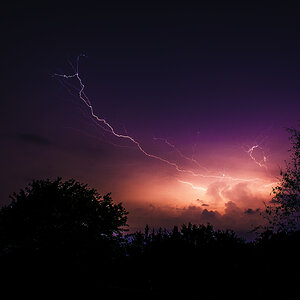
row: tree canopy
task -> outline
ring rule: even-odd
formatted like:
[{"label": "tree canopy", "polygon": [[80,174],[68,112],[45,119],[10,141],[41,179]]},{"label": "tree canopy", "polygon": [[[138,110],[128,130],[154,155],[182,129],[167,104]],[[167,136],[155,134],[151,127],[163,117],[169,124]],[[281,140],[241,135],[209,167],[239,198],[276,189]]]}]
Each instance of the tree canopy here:
[{"label": "tree canopy", "polygon": [[[3,288],[11,295],[21,296],[34,294],[40,297],[46,293],[53,293],[53,298],[63,294],[67,297],[77,296],[92,297],[96,294],[105,299],[170,299],[184,298],[195,299],[219,299],[223,298],[242,299],[296,299],[299,294],[298,288],[299,276],[295,276],[294,270],[299,269],[300,231],[278,232],[266,231],[256,241],[248,242],[240,238],[232,230],[216,230],[210,225],[188,223],[170,230],[160,228],[156,231],[146,226],[145,231],[133,233],[121,238],[119,236],[126,225],[127,213],[121,204],[114,204],[109,193],[102,197],[94,190],[73,180],[63,181],[59,178],[53,181],[49,180],[34,181],[23,190],[13,195],[11,203],[0,210],[0,261],[1,269],[0,280]],[[279,279],[273,289],[275,275]],[[285,259],[278,259],[279,254]]]},{"label": "tree canopy", "polygon": [[288,129],[292,146],[290,150],[291,156],[290,162],[286,162],[286,169],[280,171],[281,180],[278,186],[274,187],[272,193],[273,197],[269,205],[266,206],[266,213],[272,230],[277,231],[282,231],[299,230],[300,226],[300,131],[296,129]]},{"label": "tree canopy", "polygon": [[60,177],[55,180],[36,180],[29,184],[25,189],[21,189],[19,193],[15,193],[10,197],[12,200],[8,206],[2,208],[0,212],[0,223],[1,247],[33,247],[37,248],[45,246],[49,243],[54,244],[65,244],[69,241],[73,241],[85,239],[94,240],[98,239],[111,238],[120,234],[126,225],[127,213],[121,203],[114,204],[110,195],[100,196],[95,189],[91,188],[72,179],[63,182]]}]

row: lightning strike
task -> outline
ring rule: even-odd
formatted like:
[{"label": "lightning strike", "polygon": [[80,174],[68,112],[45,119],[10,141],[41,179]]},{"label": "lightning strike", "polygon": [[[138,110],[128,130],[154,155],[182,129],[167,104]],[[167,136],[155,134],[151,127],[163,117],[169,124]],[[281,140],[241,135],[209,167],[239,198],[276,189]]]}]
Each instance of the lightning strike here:
[{"label": "lightning strike", "polygon": [[[260,167],[265,168],[267,169],[266,162],[267,162],[267,158],[262,147],[258,145],[254,145],[246,151],[249,155],[252,160]],[[262,151],[263,158],[260,160],[256,159],[253,152],[256,150],[254,149],[258,149]]]},{"label": "lightning strike", "polygon": [[198,190],[205,192],[207,191],[207,189],[203,187],[199,186],[195,186],[195,185],[189,182],[180,180],[177,180],[178,182],[191,186],[193,189]]},{"label": "lightning strike", "polygon": [[175,150],[179,155],[180,156],[184,159],[193,163],[198,167],[205,170],[206,171],[210,171],[207,168],[201,165],[200,164],[198,161],[193,158],[187,156],[182,153],[175,145],[171,143],[166,139],[162,138],[158,138],[154,137],[153,140],[165,142],[164,143]]},{"label": "lightning strike", "polygon": [[[252,181],[262,181],[262,179],[258,178],[247,179],[243,178],[239,178],[228,176],[224,174],[220,175],[205,175],[201,173],[194,172],[193,170],[181,168],[178,164],[174,162],[157,155],[152,154],[147,151],[142,147],[141,143],[134,138],[128,134],[122,134],[116,131],[114,127],[105,119],[99,116],[95,113],[91,102],[88,97],[85,93],[85,86],[79,74],[79,61],[81,57],[86,57],[82,54],[77,57],[76,64],[75,73],[70,75],[62,74],[55,73],[54,76],[60,78],[67,80],[72,79],[76,79],[79,84],[78,95],[80,99],[85,105],[88,109],[91,117],[94,122],[102,129],[116,137],[122,139],[127,140],[134,144],[141,153],[148,157],[162,162],[166,164],[175,168],[177,172],[188,174],[197,177],[220,179],[225,178],[229,180],[238,181],[243,181],[247,182]],[[206,168],[202,166],[195,160],[186,156],[179,151],[174,145],[165,140],[165,143],[176,150],[182,157],[194,163],[205,170]],[[255,162],[255,159],[252,155],[253,150],[258,146],[254,146],[248,150],[248,153]],[[193,185],[187,182],[184,183],[191,185],[193,188]]]}]

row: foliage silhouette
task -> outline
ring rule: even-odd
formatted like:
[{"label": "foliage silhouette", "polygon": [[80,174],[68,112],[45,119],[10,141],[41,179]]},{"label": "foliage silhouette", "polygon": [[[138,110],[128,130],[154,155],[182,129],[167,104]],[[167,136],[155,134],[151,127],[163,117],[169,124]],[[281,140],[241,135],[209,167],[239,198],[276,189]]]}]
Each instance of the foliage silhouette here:
[{"label": "foliage silhouette", "polygon": [[[121,233],[122,229],[121,227],[126,225],[127,217],[127,213],[121,204],[113,204],[110,194],[106,194],[103,198],[97,193],[95,189],[90,189],[85,185],[80,184],[73,179],[64,182],[59,178],[53,181],[47,180],[33,181],[29,186],[19,192],[19,194],[14,193],[11,197],[12,201],[10,205],[2,209],[0,213],[0,230],[2,238],[2,243],[13,243],[15,247],[28,243],[37,243],[41,244],[55,233],[55,238],[62,236],[68,239],[78,236],[86,235],[97,238],[101,237],[111,238]],[[58,243],[63,241],[56,240]]]},{"label": "foliage silhouette", "polygon": [[[69,282],[89,280],[98,272],[97,268],[101,265],[104,279],[108,274],[109,266],[118,254],[121,234],[126,227],[127,213],[121,204],[114,204],[109,193],[101,197],[96,191],[72,179],[64,182],[59,178],[53,181],[49,180],[38,180],[31,183],[23,190],[11,196],[12,202],[7,207],[3,207],[0,212],[0,253],[2,260],[2,269],[15,278],[17,274],[24,283],[28,274],[24,274],[25,270],[31,270],[34,275],[34,280],[42,280],[42,278],[57,278],[63,278]],[[13,270],[18,270],[16,275]]]},{"label": "foliage silhouette", "polygon": [[[181,230],[176,226],[170,231],[159,229],[149,234],[149,226],[145,227],[145,232],[137,232],[127,236],[126,256],[124,269],[130,270],[130,281],[120,280],[119,285],[128,286],[132,281],[136,282],[138,287],[142,288],[152,295],[153,299],[164,298],[181,299],[185,298],[194,299],[275,299],[295,299],[295,295],[299,295],[297,281],[300,277],[292,271],[300,266],[297,254],[300,250],[300,238],[299,231],[287,234],[269,231],[264,233],[255,242],[247,242],[230,230],[215,230],[210,224],[204,225],[189,224],[182,224]],[[274,282],[274,277],[281,278],[279,286],[273,288]]]},{"label": "foliage silhouette", "polygon": [[[211,224],[184,224],[180,227],[176,226],[171,230],[161,228],[155,230],[146,225],[144,232],[140,231],[123,236],[122,232],[126,227],[127,213],[121,204],[114,204],[109,194],[102,197],[94,190],[73,180],[64,182],[59,178],[53,181],[34,181],[27,188],[12,196],[12,203],[0,210],[0,259],[1,273],[7,280],[1,279],[2,288],[9,286],[9,293],[20,291],[22,296],[38,291],[38,295],[53,292],[53,296],[61,295],[63,290],[66,297],[82,295],[86,298],[93,297],[96,292],[100,299],[224,299],[299,299],[299,273],[294,271],[300,268],[299,254],[300,250],[300,231],[276,232],[270,230],[264,231],[254,242],[249,242],[237,236],[235,232],[230,230],[215,230]],[[29,288],[29,293],[23,293]]]},{"label": "foliage silhouette", "polygon": [[276,231],[281,231],[300,230],[300,131],[296,129],[288,129],[292,146],[290,150],[291,154],[291,160],[288,164],[286,161],[286,169],[280,171],[281,181],[279,185],[273,188],[273,197],[271,202],[267,205],[266,204],[265,216],[268,220],[270,225],[269,229]]}]

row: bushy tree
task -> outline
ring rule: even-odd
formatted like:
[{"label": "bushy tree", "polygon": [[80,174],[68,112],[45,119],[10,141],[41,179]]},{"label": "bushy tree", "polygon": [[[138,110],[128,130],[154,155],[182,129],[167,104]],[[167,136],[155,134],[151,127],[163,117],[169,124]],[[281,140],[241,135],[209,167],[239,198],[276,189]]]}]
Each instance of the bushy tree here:
[{"label": "bushy tree", "polygon": [[126,225],[127,213],[121,204],[114,204],[109,193],[102,197],[93,189],[72,179],[63,182],[60,177],[53,181],[49,180],[35,180],[18,193],[14,193],[11,197],[12,201],[8,206],[2,208],[0,212],[0,238],[1,248],[7,251],[11,248],[33,248],[38,249],[55,245],[63,247],[69,243],[74,243],[85,240],[110,239],[120,234]]},{"label": "bushy tree", "polygon": [[281,170],[280,174],[282,178],[278,186],[274,187],[272,193],[273,197],[269,205],[266,206],[266,215],[269,221],[271,229],[275,231],[283,231],[298,230],[300,227],[300,131],[296,129],[288,129],[292,146],[290,150],[291,154],[291,158],[290,162],[286,162],[286,170]]},{"label": "bushy tree", "polygon": [[97,289],[105,288],[116,271],[120,269],[117,262],[122,255],[121,239],[120,235],[126,224],[127,213],[121,204],[114,204],[109,193],[101,197],[95,189],[91,188],[72,179],[63,182],[60,177],[55,180],[35,180],[19,192],[12,195],[10,204],[0,210],[0,262],[1,268],[0,281],[3,287],[7,288],[9,293],[21,291],[20,296],[24,296],[24,290],[30,289],[29,296],[36,293],[40,297],[46,292],[54,291],[55,297],[63,291],[69,298],[71,294],[78,296],[78,292],[84,291],[85,297],[88,290],[97,283]]}]

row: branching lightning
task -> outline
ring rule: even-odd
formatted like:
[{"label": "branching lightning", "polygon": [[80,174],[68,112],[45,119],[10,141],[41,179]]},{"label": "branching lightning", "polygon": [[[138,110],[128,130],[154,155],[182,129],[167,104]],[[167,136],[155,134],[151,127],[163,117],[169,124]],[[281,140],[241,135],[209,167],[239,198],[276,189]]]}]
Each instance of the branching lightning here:
[{"label": "branching lightning", "polygon": [[175,150],[179,155],[180,156],[184,159],[191,162],[197,166],[198,168],[203,169],[206,171],[209,171],[206,167],[202,166],[198,161],[193,158],[187,156],[182,153],[175,145],[171,143],[166,139],[162,138],[158,138],[154,137],[153,140],[165,142],[164,143]]},{"label": "branching lightning", "polygon": [[[53,74],[58,78],[67,80],[72,79],[76,79],[79,84],[78,95],[80,99],[88,109],[91,118],[97,126],[116,137],[120,139],[127,140],[135,145],[140,152],[144,155],[148,157],[162,162],[176,169],[177,172],[188,174],[196,177],[197,176],[205,178],[223,179],[225,178],[234,181],[260,181],[263,179],[257,178],[247,179],[243,178],[239,178],[228,176],[224,174],[220,175],[207,175],[194,171],[190,169],[186,169],[181,167],[176,163],[160,156],[150,153],[144,149],[140,142],[126,132],[126,134],[122,134],[116,131],[114,127],[105,119],[98,116],[95,112],[92,104],[85,92],[85,86],[80,76],[79,71],[79,62],[80,58],[86,55],[81,55],[77,57],[76,68],[74,68],[75,73],[70,75],[62,74]],[[200,165],[198,161],[185,155],[174,145],[169,142],[165,139],[157,138],[153,138],[156,140],[161,140],[176,151],[181,157],[193,163],[200,169],[207,171],[209,171],[208,169]],[[253,150],[260,146],[256,145],[249,149],[248,153],[253,160],[261,166],[264,166],[258,162],[253,155]],[[204,188],[195,186],[191,183],[186,181],[179,181],[179,182],[190,185],[193,189],[205,190]],[[264,160],[266,161],[265,155]]]},{"label": "branching lightning", "polygon": [[92,117],[99,125],[99,122],[104,125],[106,125],[104,129],[108,131],[116,137],[119,138],[128,140],[135,144],[140,151],[145,155],[149,157],[163,162],[173,167],[179,172],[189,173],[194,176],[198,176],[201,175],[189,170],[181,169],[177,164],[159,156],[151,154],[144,150],[140,143],[135,139],[131,136],[126,134],[126,135],[116,132],[112,125],[103,118],[96,115],[92,106],[91,102],[87,96],[84,91],[85,87],[79,74],[79,58],[86,55],[81,55],[77,57],[77,61],[76,72],[70,75],[63,74],[59,74],[55,73],[54,75],[65,79],[69,79],[76,78],[78,81],[80,86],[79,93],[78,92],[79,97],[83,102],[89,110]]}]

